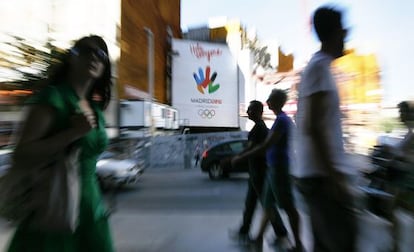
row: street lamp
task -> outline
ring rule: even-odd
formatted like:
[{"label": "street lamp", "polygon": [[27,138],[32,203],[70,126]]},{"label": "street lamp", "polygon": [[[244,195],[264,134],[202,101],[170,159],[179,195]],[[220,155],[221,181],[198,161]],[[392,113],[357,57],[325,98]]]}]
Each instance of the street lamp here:
[{"label": "street lamp", "polygon": [[144,31],[145,31],[147,36],[147,40],[148,60],[147,58],[148,67],[147,65],[148,73],[147,71],[148,77],[148,90],[149,94],[150,114],[150,119],[151,117],[150,124],[150,151],[149,155],[150,159],[150,166],[152,158],[153,138],[154,129],[153,110],[154,88],[154,37],[152,31],[148,27],[144,27]]}]

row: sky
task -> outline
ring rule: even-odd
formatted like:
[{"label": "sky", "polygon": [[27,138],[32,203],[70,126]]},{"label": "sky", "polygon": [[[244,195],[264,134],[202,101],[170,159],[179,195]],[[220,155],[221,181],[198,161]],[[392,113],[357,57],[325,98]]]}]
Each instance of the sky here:
[{"label": "sky", "polygon": [[344,25],[351,29],[345,46],[354,48],[360,53],[373,53],[377,55],[381,70],[381,83],[383,87],[384,104],[397,104],[400,100],[410,99],[414,100],[414,88],[412,88],[412,71],[414,55],[414,31],[413,27],[414,19],[412,12],[414,5],[414,1],[398,0],[338,0],[334,1],[314,0],[188,0],[181,0],[181,27],[184,32],[189,28],[206,25],[211,18],[224,16],[230,19],[239,19],[242,25],[249,29],[255,29],[260,41],[277,41],[285,52],[294,54],[296,60],[305,62],[313,52],[317,50],[318,44],[315,34],[310,29],[310,17],[314,10],[319,6],[328,4],[344,10]]}]

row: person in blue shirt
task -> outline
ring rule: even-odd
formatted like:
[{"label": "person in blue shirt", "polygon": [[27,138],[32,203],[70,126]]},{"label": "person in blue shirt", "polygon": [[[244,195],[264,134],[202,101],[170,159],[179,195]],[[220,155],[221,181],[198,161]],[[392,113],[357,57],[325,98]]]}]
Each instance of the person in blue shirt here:
[{"label": "person in blue shirt", "polygon": [[261,245],[269,220],[274,220],[275,217],[277,222],[283,223],[279,214],[271,214],[277,205],[287,213],[295,241],[295,247],[292,247],[286,233],[285,235],[278,235],[275,244],[291,251],[303,251],[303,246],[300,239],[299,224],[299,215],[294,204],[291,186],[291,182],[289,169],[290,163],[289,147],[291,131],[293,127],[293,122],[282,109],[287,100],[287,95],[285,91],[278,89],[273,89],[267,101],[269,107],[277,117],[264,142],[251,150],[243,153],[237,156],[232,159],[232,165],[235,165],[245,159],[262,153],[266,153],[266,160],[267,164],[266,179],[262,204],[264,211],[263,216],[258,233],[255,240],[256,244]]}]

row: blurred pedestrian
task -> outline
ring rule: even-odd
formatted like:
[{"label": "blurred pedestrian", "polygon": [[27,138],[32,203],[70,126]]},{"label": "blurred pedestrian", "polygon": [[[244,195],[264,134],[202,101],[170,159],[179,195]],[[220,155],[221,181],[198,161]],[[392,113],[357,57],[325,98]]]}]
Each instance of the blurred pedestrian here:
[{"label": "blurred pedestrian", "polygon": [[78,40],[70,50],[65,54],[62,64],[58,65],[49,77],[47,86],[29,100],[23,125],[19,132],[14,155],[16,159],[46,158],[54,155],[70,145],[75,144],[82,150],[78,161],[80,165],[79,173],[81,186],[80,191],[80,206],[78,222],[78,226],[74,233],[59,232],[50,232],[33,229],[25,220],[18,226],[8,248],[8,252],[45,251],[60,251],[73,252],[86,251],[107,252],[114,251],[106,212],[102,203],[101,193],[96,179],[95,170],[98,155],[106,148],[108,141],[105,130],[105,122],[103,112],[110,100],[111,82],[111,68],[107,46],[103,39],[99,36],[91,35]]},{"label": "blurred pedestrian", "polygon": [[[266,159],[264,154],[265,153],[250,157],[248,161],[249,165],[249,176],[248,187],[245,202],[245,207],[243,213],[243,218],[241,226],[236,230],[230,230],[229,234],[232,239],[236,239],[243,244],[247,244],[251,240],[249,234],[250,228],[254,214],[258,198],[262,196],[262,191],[266,169]],[[268,129],[262,118],[263,110],[263,105],[260,101],[254,100],[251,101],[247,110],[248,118],[255,123],[248,135],[248,145],[244,152],[248,151],[264,142],[268,133]]]},{"label": "blurred pedestrian", "polygon": [[398,216],[396,215],[397,211],[403,211],[413,215],[414,213],[414,138],[413,130],[414,124],[414,104],[409,101],[403,101],[398,104],[400,120],[407,129],[407,132],[401,141],[394,145],[386,145],[382,146],[389,159],[388,167],[389,171],[387,174],[391,175],[393,181],[388,181],[390,189],[395,196],[393,208],[393,214],[391,219],[393,223],[393,228],[392,230],[394,239],[393,250],[396,252],[401,251],[399,244],[403,235],[400,234],[401,228],[398,224]]},{"label": "blurred pedestrian", "polygon": [[[289,167],[290,163],[289,148],[290,136],[293,125],[291,120],[282,109],[287,100],[287,93],[279,89],[274,89],[269,96],[267,103],[269,107],[275,114],[276,118],[265,140],[261,144],[257,145],[252,149],[232,159],[232,163],[236,164],[246,158],[265,153],[266,157],[267,169],[265,179],[265,185],[263,193],[263,216],[260,225],[259,231],[254,241],[256,244],[261,246],[268,222],[274,223],[275,232],[277,237],[274,245],[281,247],[290,251],[303,251],[303,246],[300,237],[299,227],[300,225],[299,215],[295,207],[292,192]],[[285,227],[278,211],[277,206],[284,210],[288,216],[291,228],[295,241],[295,246],[292,246],[288,238],[288,233]]]},{"label": "blurred pedestrian", "polygon": [[353,201],[349,188],[348,177],[356,172],[346,165],[341,126],[341,115],[338,91],[331,68],[331,64],[333,60],[343,55],[344,43],[347,31],[342,24],[342,12],[330,7],[320,7],[313,13],[313,25],[321,44],[321,49],[313,55],[307,66],[304,70],[298,88],[298,106],[296,119],[297,127],[297,141],[296,148],[298,165],[292,174],[297,178],[298,188],[304,197],[309,209],[314,240],[314,251],[339,252],[350,252],[355,251],[356,221],[353,212]]},{"label": "blurred pedestrian", "polygon": [[208,149],[209,147],[209,143],[207,139],[206,138],[203,142],[203,151],[209,150]]},{"label": "blurred pedestrian", "polygon": [[196,168],[200,159],[201,155],[201,149],[199,145],[200,144],[197,144],[194,152],[195,165],[193,166]]}]

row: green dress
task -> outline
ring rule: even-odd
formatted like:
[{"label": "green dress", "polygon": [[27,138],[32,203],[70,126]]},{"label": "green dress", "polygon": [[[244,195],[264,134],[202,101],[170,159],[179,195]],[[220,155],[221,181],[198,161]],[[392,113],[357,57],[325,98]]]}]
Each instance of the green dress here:
[{"label": "green dress", "polygon": [[[92,130],[85,136],[77,141],[82,151],[79,159],[80,165],[81,197],[79,219],[79,225],[74,233],[61,233],[40,231],[32,229],[27,225],[24,222],[18,226],[14,235],[10,242],[8,252],[79,252],[85,251],[90,252],[97,251],[101,252],[114,251],[113,245],[108,222],[108,216],[103,204],[100,190],[97,181],[95,173],[97,158],[99,154],[103,152],[107,145],[108,141],[105,130],[105,123],[103,113],[97,104],[93,103],[91,105],[95,112],[98,124],[98,127]],[[78,103],[79,99],[77,95],[69,85],[63,84],[48,87],[28,101],[29,103],[36,104],[46,104],[55,108],[57,112],[57,116],[55,124],[54,131],[57,132],[68,127],[69,123],[69,119],[72,114],[79,110]]]}]

